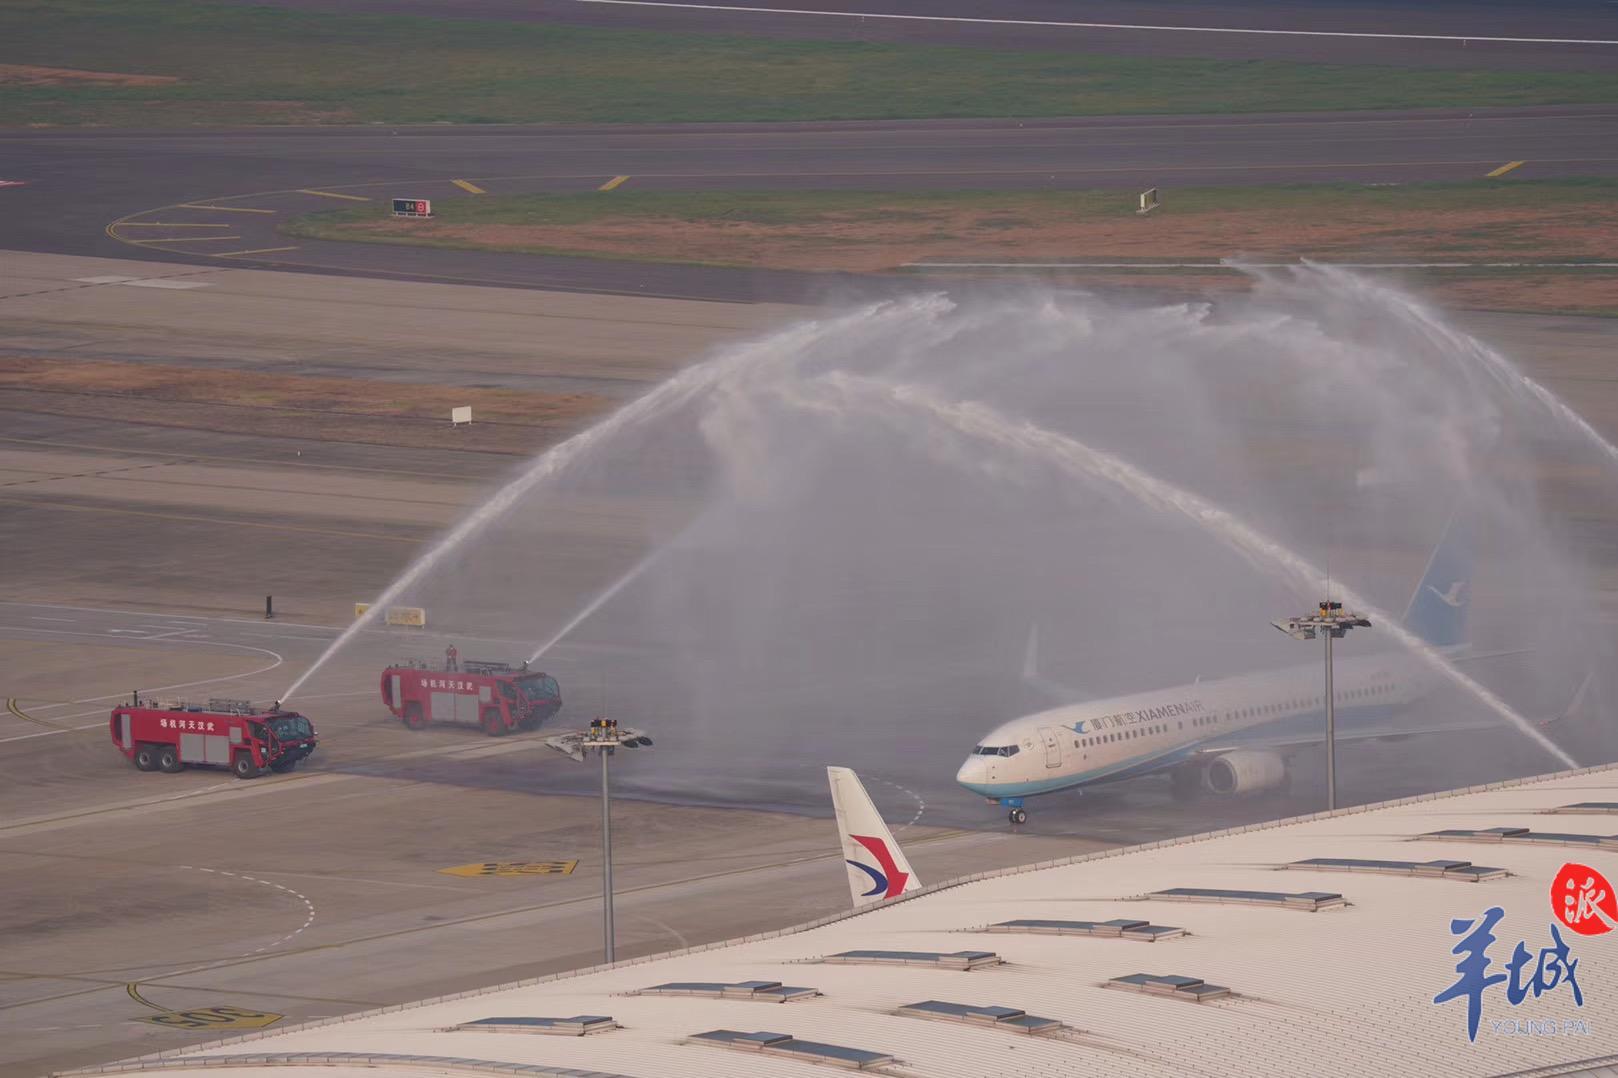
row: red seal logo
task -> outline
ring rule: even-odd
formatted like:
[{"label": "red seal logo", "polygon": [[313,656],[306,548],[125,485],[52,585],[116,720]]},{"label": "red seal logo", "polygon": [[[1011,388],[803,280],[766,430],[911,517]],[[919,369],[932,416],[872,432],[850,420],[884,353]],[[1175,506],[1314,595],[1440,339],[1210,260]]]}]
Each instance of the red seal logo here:
[{"label": "red seal logo", "polygon": [[1576,933],[1589,936],[1605,934],[1618,926],[1618,897],[1613,886],[1601,872],[1583,864],[1566,863],[1551,882],[1550,899],[1553,914],[1559,922]]}]

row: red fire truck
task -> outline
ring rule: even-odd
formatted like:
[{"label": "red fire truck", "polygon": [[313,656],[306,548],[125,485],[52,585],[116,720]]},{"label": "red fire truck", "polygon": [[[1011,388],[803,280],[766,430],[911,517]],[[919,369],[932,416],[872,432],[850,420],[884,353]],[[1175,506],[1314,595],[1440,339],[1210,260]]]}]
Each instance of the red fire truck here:
[{"label": "red fire truck", "polygon": [[310,721],[300,714],[281,710],[278,703],[269,707],[255,706],[250,701],[213,699],[202,705],[143,700],[136,694],[131,703],[114,709],[109,722],[113,744],[141,770],[173,773],[194,765],[228,766],[241,779],[257,777],[265,770],[288,772],[314,751],[319,739]]},{"label": "red fire truck", "polygon": [[501,662],[460,661],[451,648],[442,667],[434,668],[422,662],[409,661],[388,667],[382,673],[380,687],[383,704],[410,729],[421,729],[432,723],[478,726],[489,736],[501,736],[513,730],[534,730],[563,706],[557,681],[545,673],[529,670],[526,663],[517,667]]}]

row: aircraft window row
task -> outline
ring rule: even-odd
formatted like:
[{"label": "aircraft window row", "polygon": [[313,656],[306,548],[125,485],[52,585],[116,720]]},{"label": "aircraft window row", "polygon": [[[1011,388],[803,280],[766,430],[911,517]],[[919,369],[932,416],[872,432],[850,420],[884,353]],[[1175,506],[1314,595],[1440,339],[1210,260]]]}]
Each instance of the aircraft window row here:
[{"label": "aircraft window row", "polygon": [[1018,745],[996,746],[981,745],[975,748],[974,753],[979,755],[1009,757],[1017,754],[1020,750]]},{"label": "aircraft window row", "polygon": [[1089,738],[1075,739],[1074,744],[1076,748],[1121,741],[1151,735],[1166,733],[1168,729],[1167,724],[1160,724],[1147,727],[1107,734],[1097,735]]}]

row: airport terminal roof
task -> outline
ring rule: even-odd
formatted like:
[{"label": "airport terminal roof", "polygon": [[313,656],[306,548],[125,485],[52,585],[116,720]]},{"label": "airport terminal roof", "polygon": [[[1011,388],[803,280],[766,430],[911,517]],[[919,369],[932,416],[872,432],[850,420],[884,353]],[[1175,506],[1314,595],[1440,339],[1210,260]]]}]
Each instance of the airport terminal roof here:
[{"label": "airport terminal roof", "polygon": [[1097,854],[941,884],[877,907],[777,933],[214,1043],[95,1070],[209,1071],[262,1078],[266,1068],[360,1075],[498,1074],[704,1078],[769,1075],[814,1078],[842,1069],[913,1078],[1049,1075],[1475,1075],[1603,1073],[1618,1055],[1618,932],[1586,936],[1559,925],[1584,1005],[1550,962],[1518,1006],[1508,1001],[1509,980],[1484,989],[1476,1041],[1468,1040],[1466,999],[1433,1000],[1460,979],[1452,920],[1474,922],[1499,906],[1487,975],[1505,973],[1519,939],[1533,958],[1519,974],[1527,988],[1551,939],[1553,882],[1565,862],[1583,862],[1618,880],[1618,824],[1618,768],[1606,767],[1362,807]]}]

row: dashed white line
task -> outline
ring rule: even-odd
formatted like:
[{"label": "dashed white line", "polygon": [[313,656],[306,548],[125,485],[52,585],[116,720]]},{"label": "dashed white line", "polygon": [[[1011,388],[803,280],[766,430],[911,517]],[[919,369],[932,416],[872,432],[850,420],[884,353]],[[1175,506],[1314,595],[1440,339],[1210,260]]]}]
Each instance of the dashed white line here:
[{"label": "dashed white line", "polygon": [[[250,957],[271,949],[291,940],[311,926],[316,917],[316,910],[312,901],[300,892],[276,882],[226,870],[182,865],[177,867],[240,879],[274,888],[292,896],[304,904],[306,916],[302,924],[295,930],[273,941],[253,950],[244,953],[237,957]],[[182,971],[174,971],[161,976],[172,976]]]},{"label": "dashed white line", "polygon": [[917,804],[917,810],[908,822],[895,829],[895,834],[906,830],[917,823],[925,813],[926,803],[921,796],[906,786],[879,776],[869,776],[877,781],[901,791],[913,799]]}]

